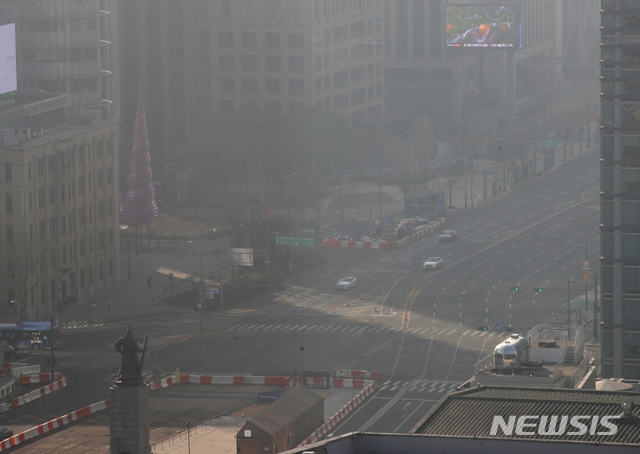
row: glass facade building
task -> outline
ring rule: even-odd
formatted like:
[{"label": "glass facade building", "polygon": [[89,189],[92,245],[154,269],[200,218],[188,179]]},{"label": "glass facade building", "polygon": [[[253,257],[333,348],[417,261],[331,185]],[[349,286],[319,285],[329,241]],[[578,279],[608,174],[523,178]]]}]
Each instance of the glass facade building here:
[{"label": "glass facade building", "polygon": [[602,376],[640,379],[640,0],[603,0],[601,10],[601,243],[602,346],[601,350]]}]

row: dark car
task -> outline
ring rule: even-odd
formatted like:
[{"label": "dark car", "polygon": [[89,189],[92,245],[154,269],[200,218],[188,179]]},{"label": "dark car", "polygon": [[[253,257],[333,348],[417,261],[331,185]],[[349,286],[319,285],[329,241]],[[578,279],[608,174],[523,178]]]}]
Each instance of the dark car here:
[{"label": "dark car", "polygon": [[438,240],[441,242],[448,242],[453,241],[457,239],[457,232],[454,230],[445,230],[439,235]]},{"label": "dark car", "polygon": [[9,428],[0,428],[0,441],[4,440],[13,436],[13,430]]}]

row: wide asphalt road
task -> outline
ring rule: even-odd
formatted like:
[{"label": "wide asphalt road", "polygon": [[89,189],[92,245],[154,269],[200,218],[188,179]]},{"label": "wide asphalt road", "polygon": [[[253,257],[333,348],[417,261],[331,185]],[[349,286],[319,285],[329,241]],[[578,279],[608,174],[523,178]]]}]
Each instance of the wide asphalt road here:
[{"label": "wide asphalt road", "polygon": [[[488,354],[508,335],[506,328],[513,327],[521,334],[538,323],[566,324],[566,313],[553,311],[566,309],[568,279],[577,279],[572,285],[572,298],[584,292],[581,264],[585,257],[585,220],[588,256],[595,272],[599,253],[599,180],[597,152],[591,152],[526,183],[522,188],[482,207],[449,214],[450,226],[460,234],[457,242],[439,243],[435,234],[395,250],[322,249],[329,264],[289,282],[284,290],[278,290],[232,310],[224,321],[219,314],[205,314],[205,332],[199,333],[199,315],[178,314],[170,319],[149,320],[133,327],[137,335],[150,334],[150,349],[145,360],[145,370],[159,369],[166,374],[178,368],[183,372],[270,375],[288,375],[305,370],[355,369],[381,371],[383,379],[379,393],[337,430],[406,431],[445,393],[472,376],[474,364]],[[29,426],[45,420],[44,415],[59,415],[108,397],[108,386],[116,376],[119,356],[113,349],[113,341],[123,333],[119,331],[97,331],[92,343],[70,337],[64,345],[77,345],[76,354],[61,358],[60,368],[69,370],[75,382],[73,391],[60,393],[65,399],[48,399],[41,415],[15,409],[12,413],[17,425]],[[358,286],[350,291],[336,291],[335,284],[340,276],[357,276]],[[442,256],[446,265],[440,270],[423,270],[421,264],[425,256]],[[477,328],[490,324],[503,326],[501,331],[481,331]],[[518,285],[519,291],[508,290]]]}]

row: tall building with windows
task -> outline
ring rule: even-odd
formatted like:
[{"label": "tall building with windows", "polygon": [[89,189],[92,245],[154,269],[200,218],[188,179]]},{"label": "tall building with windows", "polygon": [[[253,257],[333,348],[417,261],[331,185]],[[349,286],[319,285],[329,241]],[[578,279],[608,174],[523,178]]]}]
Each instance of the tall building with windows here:
[{"label": "tall building with windows", "polygon": [[602,0],[601,20],[601,244],[602,344],[601,348],[602,376],[607,377],[621,377],[640,380],[640,99],[640,0]]},{"label": "tall building with windows", "polygon": [[[194,1],[148,0],[123,2],[121,6],[121,29],[123,81],[138,81],[145,93],[150,138],[155,137],[154,150],[162,150],[162,156],[154,156],[154,163],[167,164],[182,157],[184,150],[201,148],[202,133],[218,116],[250,109],[270,110],[285,113],[297,113],[304,109],[315,108],[344,113],[350,122],[358,122],[383,115],[384,93],[382,0],[228,0]],[[137,84],[123,82],[123,99],[134,99],[138,90]],[[127,105],[123,125],[133,124],[135,104]],[[132,135],[132,130],[125,130],[125,136]]]},{"label": "tall building with windows", "polygon": [[118,118],[119,113],[118,46],[117,21],[117,0],[0,0],[0,23],[16,23],[17,59],[20,89],[40,89],[50,93],[67,94],[68,106],[68,118],[72,121],[89,121],[95,119],[105,119]]},{"label": "tall building with windows", "polygon": [[82,125],[69,124],[66,117],[67,95],[47,95],[39,90],[18,90],[13,105],[0,108],[0,124],[7,127],[0,130],[0,192],[2,196],[0,223],[0,305],[13,304],[20,319],[45,319],[54,314],[59,304],[77,301],[89,304],[91,295],[116,283],[119,271],[118,155],[118,123],[111,121],[96,121]]}]

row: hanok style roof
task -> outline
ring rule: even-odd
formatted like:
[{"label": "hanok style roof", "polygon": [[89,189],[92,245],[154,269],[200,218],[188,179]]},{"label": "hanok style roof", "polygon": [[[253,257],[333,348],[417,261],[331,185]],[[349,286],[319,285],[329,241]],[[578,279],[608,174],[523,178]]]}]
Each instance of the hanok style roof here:
[{"label": "hanok style roof", "polygon": [[[620,404],[630,398],[634,404],[633,413],[636,417],[640,416],[640,393],[561,389],[481,387],[461,391],[444,397],[413,429],[411,433],[460,437],[568,441],[590,443],[623,444],[640,443],[640,423],[626,419],[610,421],[618,427],[616,434],[610,435],[590,435],[590,429],[585,435],[567,435],[567,432],[576,431],[576,428],[567,424],[567,430],[557,435],[540,435],[536,429],[526,429],[536,433],[532,435],[517,435],[515,431],[510,435],[506,435],[499,429],[496,435],[490,435],[494,416],[502,416],[506,422],[510,416],[555,416],[559,418],[563,416],[595,416],[620,415],[622,411]],[[598,425],[598,431],[609,432],[605,427]],[[589,419],[581,421],[589,425]]]},{"label": "hanok style roof", "polygon": [[269,434],[274,435],[294,421],[308,410],[319,402],[325,399],[314,392],[303,386],[297,386],[288,391],[280,398],[251,419],[251,422],[262,429]]}]

